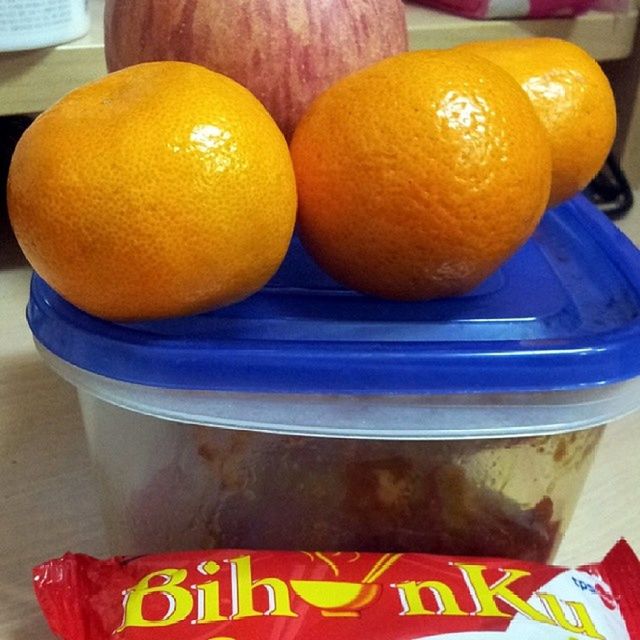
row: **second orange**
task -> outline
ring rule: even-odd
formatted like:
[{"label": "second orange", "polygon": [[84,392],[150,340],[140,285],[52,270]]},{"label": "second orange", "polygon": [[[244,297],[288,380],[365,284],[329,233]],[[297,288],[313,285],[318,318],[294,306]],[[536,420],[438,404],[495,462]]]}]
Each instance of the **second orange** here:
[{"label": "second orange", "polygon": [[528,98],[515,80],[499,67],[479,57],[454,51],[404,53],[376,64],[337,83],[314,102],[296,130],[291,147],[299,194],[299,222],[302,241],[317,262],[335,279],[357,291],[388,299],[419,300],[462,294],[479,284],[526,241],[534,230],[548,202],[551,174],[551,158],[548,138]]}]

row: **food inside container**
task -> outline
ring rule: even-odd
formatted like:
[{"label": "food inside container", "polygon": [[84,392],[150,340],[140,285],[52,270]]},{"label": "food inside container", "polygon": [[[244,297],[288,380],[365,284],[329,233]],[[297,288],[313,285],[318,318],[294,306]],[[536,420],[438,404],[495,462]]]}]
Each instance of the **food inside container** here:
[{"label": "food inside container", "polygon": [[77,311],[35,276],[27,315],[43,357],[58,373],[78,387],[89,444],[100,484],[109,537],[115,553],[128,554],[212,546],[252,548],[430,552],[546,560],[552,556],[569,522],[604,425],[638,408],[640,393],[640,256],[637,249],[585,198],[579,197],[547,213],[535,235],[501,270],[467,296],[425,303],[383,302],[344,290],[320,272],[296,243],[271,285],[241,304],[189,318],[134,324],[110,324]]},{"label": "food inside container", "polygon": [[[550,558],[568,522],[603,429],[596,428],[549,436],[509,438],[440,440],[426,442],[284,436],[165,422],[155,427],[152,420],[84,396],[83,406],[90,426],[92,455],[108,481],[107,525],[114,549],[125,548],[139,554],[143,549],[184,548],[301,548],[373,551],[427,549],[434,553],[483,554],[530,559]],[[153,451],[140,443],[140,429],[168,455],[148,455],[142,464],[135,458],[142,451]],[[114,440],[129,451],[113,456]]]}]

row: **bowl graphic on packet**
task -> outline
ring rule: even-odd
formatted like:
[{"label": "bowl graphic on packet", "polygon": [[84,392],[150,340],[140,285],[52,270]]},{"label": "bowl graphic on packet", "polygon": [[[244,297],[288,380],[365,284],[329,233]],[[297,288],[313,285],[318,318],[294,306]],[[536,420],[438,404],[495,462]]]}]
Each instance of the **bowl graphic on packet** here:
[{"label": "bowl graphic on packet", "polygon": [[326,617],[355,617],[359,615],[359,611],[371,605],[378,597],[381,591],[381,585],[351,582],[312,580],[292,580],[290,584],[295,593],[308,604],[322,610],[322,615]]}]

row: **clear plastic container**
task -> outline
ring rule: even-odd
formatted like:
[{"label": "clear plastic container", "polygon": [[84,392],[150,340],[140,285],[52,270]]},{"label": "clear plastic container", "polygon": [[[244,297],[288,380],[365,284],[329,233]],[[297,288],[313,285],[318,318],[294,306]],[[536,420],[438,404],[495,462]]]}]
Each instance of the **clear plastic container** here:
[{"label": "clear plastic container", "polygon": [[448,554],[485,555],[545,560],[552,555],[570,519],[603,429],[597,428],[549,436],[421,441],[389,441],[288,436],[197,426],[144,416],[101,401],[91,394],[80,393],[92,458],[100,477],[107,530],[114,552],[132,554],[171,549],[208,548],[244,548],[391,551],[423,551]]},{"label": "clear plastic container", "polygon": [[284,266],[267,288],[241,304],[195,317],[140,324],[110,324],[91,317],[70,306],[35,276],[27,315],[43,357],[58,373],[78,387],[90,449],[102,490],[105,519],[114,554],[129,554],[212,546],[278,549],[412,551],[517,557],[545,561],[552,556],[568,524],[602,432],[603,425],[638,408],[640,398],[640,253],[605,217],[581,197],[547,213],[532,240],[481,287],[465,297],[421,304],[380,302],[342,289],[317,270],[295,242]]}]

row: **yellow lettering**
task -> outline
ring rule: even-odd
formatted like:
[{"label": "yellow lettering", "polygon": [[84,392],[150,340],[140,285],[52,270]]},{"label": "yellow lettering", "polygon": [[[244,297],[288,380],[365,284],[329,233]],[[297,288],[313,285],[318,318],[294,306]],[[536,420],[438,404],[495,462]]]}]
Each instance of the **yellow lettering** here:
[{"label": "yellow lettering", "polygon": [[522,577],[530,576],[529,572],[518,570],[503,570],[504,575],[490,586],[485,579],[483,572],[487,567],[480,565],[457,563],[456,565],[462,572],[471,594],[476,603],[476,615],[483,617],[505,617],[510,618],[514,615],[505,613],[498,608],[496,600],[499,600],[510,606],[516,611],[535,621],[542,623],[553,624],[552,620],[519,597],[508,588]]},{"label": "yellow lettering", "polygon": [[[220,614],[220,593],[219,584],[216,580],[208,583],[197,585],[196,587],[198,594],[198,615],[197,624],[204,624],[226,620],[226,618]],[[199,570],[206,575],[213,576],[220,570],[220,566],[216,562],[206,562],[199,566]]]},{"label": "yellow lettering", "polygon": [[[250,556],[243,556],[230,561],[232,577],[232,592],[233,610],[232,619],[241,619],[250,617],[263,616],[297,617],[291,608],[289,590],[287,586],[282,580],[275,578],[267,578],[253,581]],[[261,586],[267,590],[269,604],[267,610],[262,613],[254,608],[254,590]]]},{"label": "yellow lettering", "polygon": [[[426,615],[465,616],[469,614],[461,610],[450,587],[438,581],[427,581],[418,583],[414,581],[412,582],[406,582],[396,585],[403,608],[401,615],[411,616]],[[438,607],[436,611],[425,608],[422,598],[422,591],[428,590],[433,597]]]},{"label": "yellow lettering", "polygon": [[596,629],[595,625],[583,603],[571,601],[567,601],[564,603],[572,613],[575,623],[568,621],[560,602],[556,596],[546,593],[537,593],[538,596],[543,603],[547,611],[553,620],[563,629],[573,633],[580,633],[597,640],[606,640]]},{"label": "yellow lettering", "polygon": [[[122,625],[117,631],[121,631],[129,627],[143,627],[147,628],[169,626],[183,621],[191,614],[193,607],[193,598],[189,590],[179,586],[187,576],[187,570],[167,569],[152,573],[143,578],[136,586],[126,592],[124,602],[124,617]],[[143,601],[149,594],[160,594],[165,597],[167,604],[167,610],[163,618],[158,620],[147,620],[143,614]],[[150,583],[154,578],[160,578],[164,580],[163,584],[151,588]]]}]

